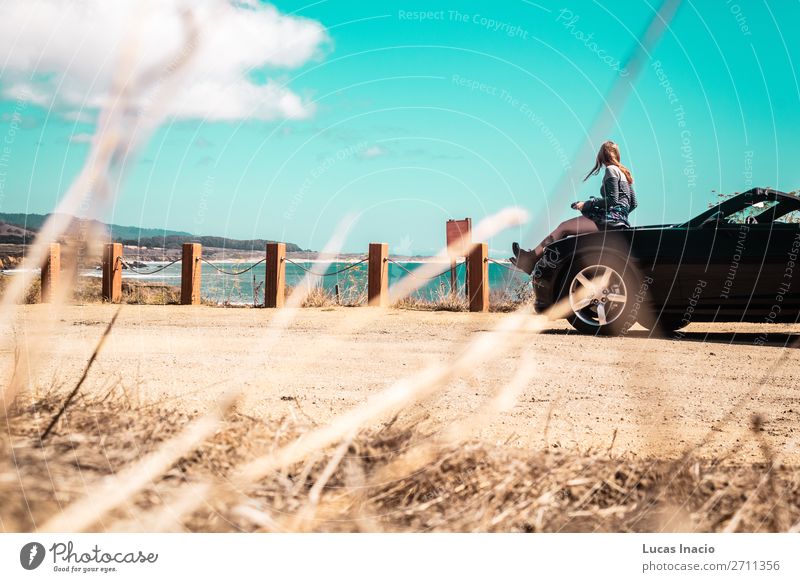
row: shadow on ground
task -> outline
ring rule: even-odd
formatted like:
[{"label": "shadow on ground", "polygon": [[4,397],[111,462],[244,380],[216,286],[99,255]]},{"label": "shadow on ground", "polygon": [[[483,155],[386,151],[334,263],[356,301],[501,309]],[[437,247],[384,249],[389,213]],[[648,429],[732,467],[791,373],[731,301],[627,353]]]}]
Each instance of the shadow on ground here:
[{"label": "shadow on ground", "polygon": [[[756,347],[766,346],[771,347],[783,347],[795,349],[800,348],[800,333],[790,333],[780,332],[770,333],[766,332],[758,333],[753,332],[707,331],[680,331],[667,335],[654,335],[649,331],[641,329],[628,331],[625,335],[626,338],[635,339],[643,339],[683,341],[726,344],[749,345]],[[584,335],[572,329],[552,329],[542,331],[542,335]]]}]

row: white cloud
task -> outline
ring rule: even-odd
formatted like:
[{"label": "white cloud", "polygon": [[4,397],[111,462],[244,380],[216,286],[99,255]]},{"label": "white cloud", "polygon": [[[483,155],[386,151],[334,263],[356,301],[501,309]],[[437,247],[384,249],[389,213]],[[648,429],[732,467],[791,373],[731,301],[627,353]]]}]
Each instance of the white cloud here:
[{"label": "white cloud", "polygon": [[67,111],[62,114],[63,119],[70,121],[74,121],[78,123],[90,124],[96,122],[96,117],[87,112],[81,111]]},{"label": "white cloud", "polygon": [[388,154],[388,150],[377,145],[375,145],[365,149],[360,153],[360,157],[364,159],[372,159],[383,156]]},{"label": "white cloud", "polygon": [[[162,70],[188,47],[192,47],[190,64],[183,70],[177,92],[169,102],[166,113],[174,117],[216,120],[303,118],[311,113],[311,106],[276,78],[316,58],[328,40],[324,27],[316,21],[281,14],[273,7],[252,1],[210,0],[7,0],[0,4],[0,52],[7,61],[0,83],[4,95],[47,107],[52,106],[67,119],[81,109],[93,112],[105,104],[121,56],[132,55],[130,79],[138,78],[145,71]],[[196,16],[200,34],[196,46],[188,44],[180,12],[188,6]],[[147,107],[157,96],[153,88],[139,95],[138,106]],[[156,75],[154,87],[164,75]]]},{"label": "white cloud", "polygon": [[73,143],[91,143],[93,139],[93,135],[86,133],[76,133],[70,137],[69,141]]}]

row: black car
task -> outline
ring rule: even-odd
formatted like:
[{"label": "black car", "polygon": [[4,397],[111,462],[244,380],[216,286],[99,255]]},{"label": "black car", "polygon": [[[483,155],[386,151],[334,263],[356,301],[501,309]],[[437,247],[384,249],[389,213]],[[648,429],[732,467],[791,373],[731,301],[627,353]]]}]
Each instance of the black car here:
[{"label": "black car", "polygon": [[569,237],[549,244],[533,272],[536,311],[543,312],[563,299],[569,322],[580,331],[596,334],[621,334],[636,322],[653,331],[670,332],[699,321],[796,322],[800,313],[800,197],[765,188],[755,188],[730,198],[682,224],[613,229],[590,234]]}]

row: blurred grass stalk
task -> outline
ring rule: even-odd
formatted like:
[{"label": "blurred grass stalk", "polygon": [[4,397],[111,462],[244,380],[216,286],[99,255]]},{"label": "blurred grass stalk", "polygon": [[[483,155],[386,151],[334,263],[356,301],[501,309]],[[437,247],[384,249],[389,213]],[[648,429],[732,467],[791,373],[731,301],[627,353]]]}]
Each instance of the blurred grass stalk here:
[{"label": "blurred grass stalk", "polygon": [[[0,300],[0,332],[6,340],[15,337],[16,308],[33,282],[34,273],[44,262],[49,244],[60,241],[75,216],[99,219],[113,203],[114,186],[122,181],[124,171],[137,149],[160,123],[166,102],[174,95],[182,70],[194,54],[199,38],[199,30],[193,13],[187,9],[181,13],[185,32],[185,41],[179,52],[140,74],[135,74],[140,39],[144,31],[147,3],[142,3],[132,16],[118,61],[108,98],[100,113],[96,131],[85,164],[57,206],[44,223],[22,261],[20,275],[12,278]],[[4,416],[19,389],[34,376],[34,366],[44,345],[32,348],[26,341],[21,348],[10,379],[3,383],[2,403]],[[104,233],[93,227],[83,233],[82,252],[96,258]],[[77,279],[68,273],[51,302],[51,308],[55,313],[72,291],[66,283]],[[137,104],[138,98],[149,89],[155,89],[153,106],[143,111]],[[52,335],[52,323],[50,329],[38,331],[45,337]]]}]

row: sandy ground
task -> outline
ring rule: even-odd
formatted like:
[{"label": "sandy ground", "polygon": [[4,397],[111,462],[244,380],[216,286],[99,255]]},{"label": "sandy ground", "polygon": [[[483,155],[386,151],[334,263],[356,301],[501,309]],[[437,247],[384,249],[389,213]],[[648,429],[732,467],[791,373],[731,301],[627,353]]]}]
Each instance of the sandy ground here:
[{"label": "sandy ground", "polygon": [[[576,335],[565,322],[556,322],[542,335],[526,332],[515,335],[516,345],[460,377],[408,413],[429,416],[435,426],[447,426],[458,420],[473,419],[475,437],[512,446],[609,449],[641,456],[677,456],[688,447],[704,443],[698,452],[705,457],[727,457],[734,462],[764,459],[749,431],[752,414],[762,414],[766,439],[778,456],[791,464],[800,463],[800,351],[783,346],[797,338],[798,326],[706,324],[692,324],[680,340],[650,339],[644,330],[632,331],[625,338],[599,338]],[[297,416],[320,424],[359,404],[397,380],[431,365],[449,361],[471,340],[488,333],[505,315],[350,308],[305,309],[294,311],[126,305],[82,390],[88,395],[124,397],[138,405],[160,402],[192,412],[207,410],[227,388],[242,388],[241,411],[257,416]],[[15,341],[3,341],[0,369],[8,377],[15,347],[27,349],[38,364],[27,388],[35,393],[73,388],[116,306],[103,305],[71,306],[55,312],[48,305],[22,306]],[[535,363],[535,374],[512,409],[499,416],[475,415],[491,396],[509,381],[523,358]],[[284,315],[292,321],[277,343],[269,350],[269,325]],[[755,346],[754,342],[763,331],[769,332],[769,345]]]}]

